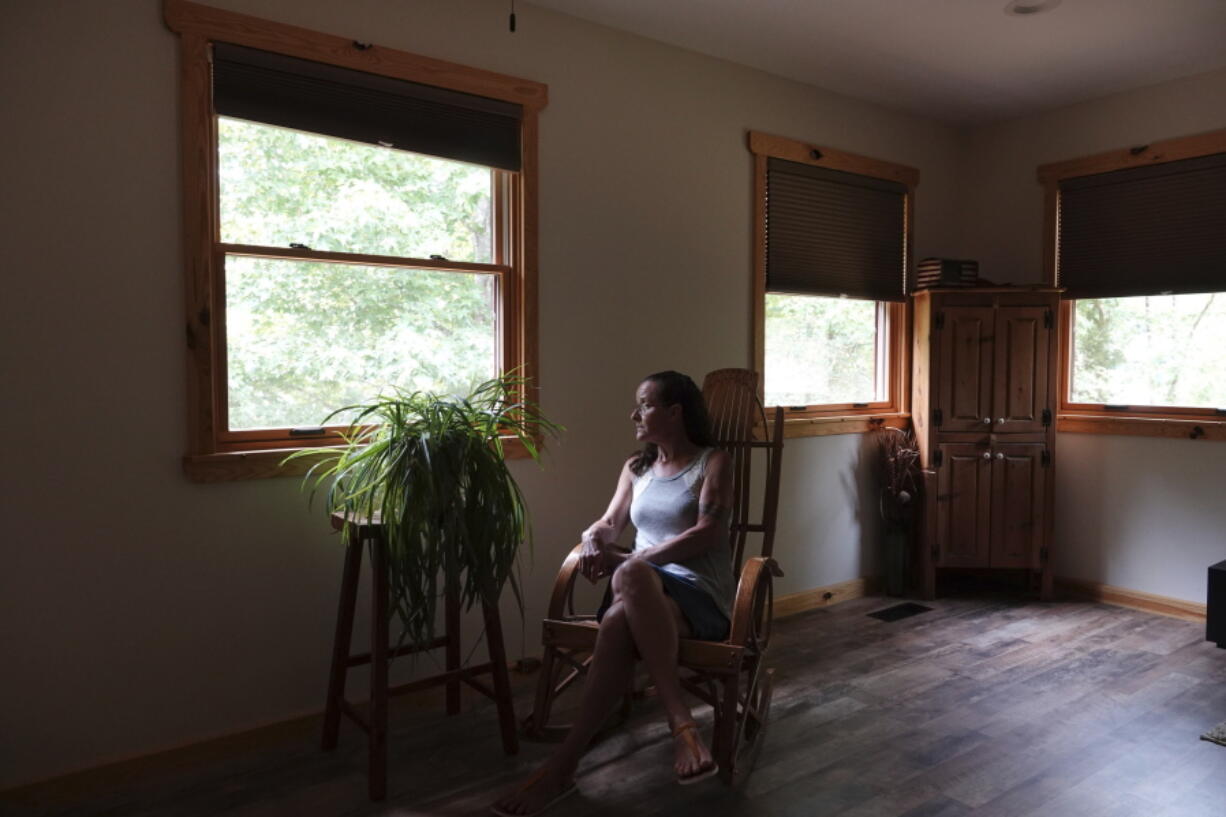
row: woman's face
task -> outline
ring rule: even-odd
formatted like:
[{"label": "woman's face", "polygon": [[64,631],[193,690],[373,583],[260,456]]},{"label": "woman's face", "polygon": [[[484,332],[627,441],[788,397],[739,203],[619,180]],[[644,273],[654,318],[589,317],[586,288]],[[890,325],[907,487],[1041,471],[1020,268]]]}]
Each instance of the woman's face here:
[{"label": "woman's face", "polygon": [[672,438],[680,421],[680,413],[683,409],[679,405],[665,406],[660,398],[660,386],[653,380],[644,380],[634,395],[634,410],[629,419],[634,421],[634,438],[641,443],[659,443]]},{"label": "woman's face", "polygon": [[669,440],[676,432],[681,420],[681,406],[677,404],[665,406],[660,398],[658,384],[653,381],[643,381],[636,390],[636,405],[631,417],[635,425],[635,433],[637,441],[658,443]]}]

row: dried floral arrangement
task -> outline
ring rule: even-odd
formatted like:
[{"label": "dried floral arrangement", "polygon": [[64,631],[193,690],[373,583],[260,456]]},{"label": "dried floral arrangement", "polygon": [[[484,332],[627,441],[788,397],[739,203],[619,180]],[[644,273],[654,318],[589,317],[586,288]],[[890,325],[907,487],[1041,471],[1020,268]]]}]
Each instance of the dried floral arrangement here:
[{"label": "dried floral arrangement", "polygon": [[910,519],[918,499],[919,487],[919,450],[913,431],[881,426],[874,433],[878,447],[882,478],[881,511],[884,520],[898,524],[906,524]]}]

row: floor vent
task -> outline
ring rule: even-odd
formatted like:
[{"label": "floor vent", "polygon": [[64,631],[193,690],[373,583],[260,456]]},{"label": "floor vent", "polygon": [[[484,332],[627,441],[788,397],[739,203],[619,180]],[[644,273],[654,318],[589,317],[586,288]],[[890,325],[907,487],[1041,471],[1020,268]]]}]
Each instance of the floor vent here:
[{"label": "floor vent", "polygon": [[867,615],[885,622],[892,622],[930,611],[932,608],[911,602],[898,604],[869,614]]}]

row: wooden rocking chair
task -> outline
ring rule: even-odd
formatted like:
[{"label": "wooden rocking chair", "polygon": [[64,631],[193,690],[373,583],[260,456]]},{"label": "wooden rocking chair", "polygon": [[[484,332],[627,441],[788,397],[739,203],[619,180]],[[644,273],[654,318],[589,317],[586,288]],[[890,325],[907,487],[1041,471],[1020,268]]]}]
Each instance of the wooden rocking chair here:
[{"label": "wooden rocking chair", "polygon": [[[702,384],[717,445],[732,456],[734,506],[729,530],[734,574],[739,576],[729,638],[721,643],[682,638],[678,652],[683,687],[714,708],[713,754],[725,783],[732,784],[749,774],[764,736],[771,701],[773,669],[763,667],[772,625],[772,578],[783,574],[771,555],[775,528],[783,438],[783,414],[778,408],[770,425],[757,395],[757,373],[746,369],[722,369],[709,373]],[[543,629],[543,656],[533,712],[523,723],[526,738],[559,739],[570,726],[549,723],[555,700],[586,673],[599,628],[594,615],[575,614],[573,592],[577,576],[580,546],[575,547],[564,561],[556,579]],[[760,522],[749,522],[753,450],[765,449],[766,475]],[[744,558],[749,533],[761,535],[760,555]],[[770,435],[766,440],[755,439],[756,427]]]}]

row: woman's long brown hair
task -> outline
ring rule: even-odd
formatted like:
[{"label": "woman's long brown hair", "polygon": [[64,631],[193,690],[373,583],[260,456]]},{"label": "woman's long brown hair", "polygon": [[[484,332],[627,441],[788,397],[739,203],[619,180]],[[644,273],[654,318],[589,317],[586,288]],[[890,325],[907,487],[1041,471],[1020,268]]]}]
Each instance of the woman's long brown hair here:
[{"label": "woman's long brown hair", "polygon": [[[688,439],[694,445],[705,448],[713,445],[714,439],[711,430],[708,411],[701,391],[689,376],[670,370],[649,375],[641,382],[651,382],[657,385],[659,399],[664,406],[681,404],[684,430]],[[633,473],[638,477],[646,472],[658,458],[658,445],[648,442],[643,449],[635,454],[630,466]]]}]

